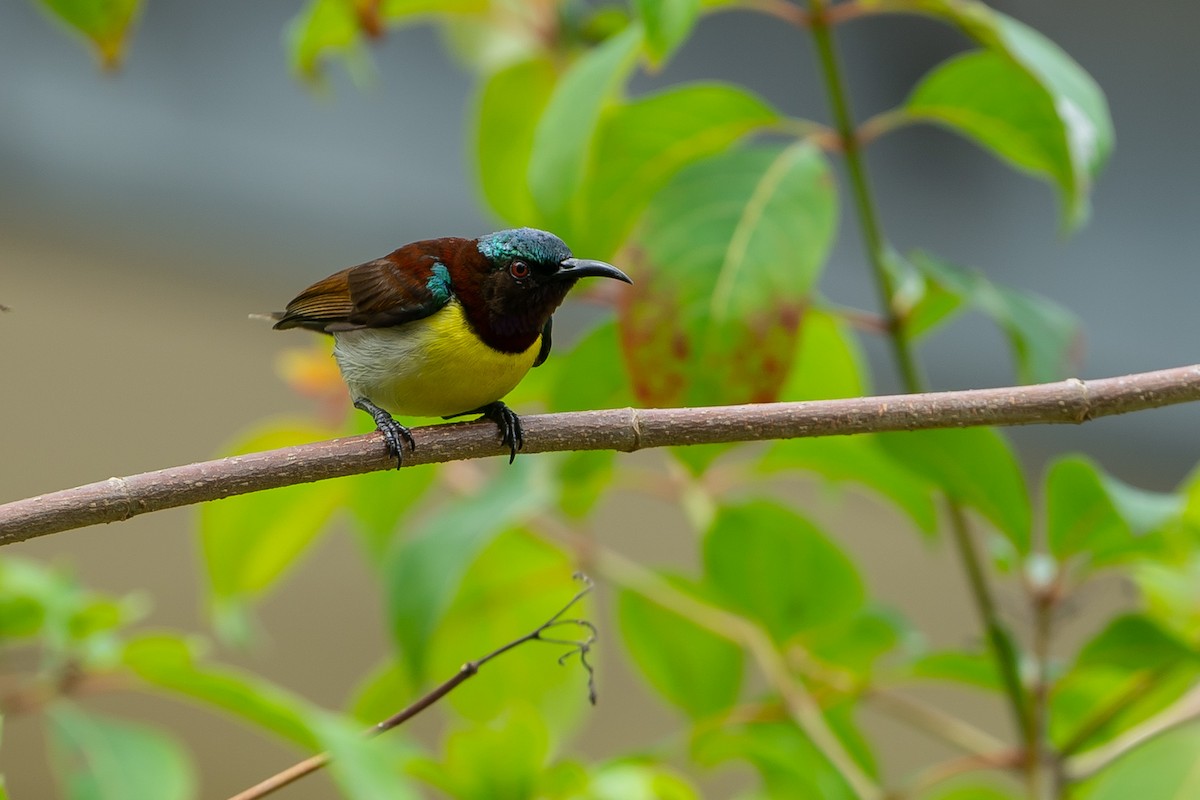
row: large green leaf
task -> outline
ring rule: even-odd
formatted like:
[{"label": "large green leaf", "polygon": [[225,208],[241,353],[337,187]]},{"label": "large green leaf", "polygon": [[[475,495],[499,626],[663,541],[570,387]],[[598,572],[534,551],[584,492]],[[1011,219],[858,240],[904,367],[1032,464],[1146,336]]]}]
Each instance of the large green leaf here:
[{"label": "large green leaf", "polygon": [[776,503],[762,500],[721,508],[704,539],[703,552],[706,580],[730,606],[762,622],[774,639],[782,643],[799,633],[851,620],[864,604],[864,587],[851,560],[812,523],[790,509]]},{"label": "large green leaf", "polygon": [[119,66],[123,57],[129,32],[141,8],[142,0],[38,0],[37,4],[69,27],[89,40],[94,47],[102,65],[107,69]]},{"label": "large green leaf", "polygon": [[189,800],[196,797],[196,774],[185,750],[171,737],[156,728],[83,711],[67,701],[57,701],[48,710],[51,762],[59,778],[65,800]]},{"label": "large green leaf", "polygon": [[154,687],[230,713],[263,730],[306,748],[315,748],[316,742],[311,733],[309,723],[316,711],[307,701],[259,677],[234,668],[197,663],[193,645],[177,634],[143,634],[126,644],[123,663],[139,678]]},{"label": "large green leaf", "polygon": [[[628,652],[652,686],[671,702],[695,718],[710,716],[730,708],[737,699],[740,691],[744,658],[739,646],[658,605],[651,599],[627,590],[618,596],[617,618]],[[667,576],[668,580],[678,589],[706,600],[704,589],[681,577]]]},{"label": "large green leaf", "polygon": [[1058,460],[1049,469],[1046,480],[1047,541],[1051,553],[1061,559],[1080,557],[1088,568],[1095,569],[1155,553],[1161,545],[1154,537],[1145,534],[1179,515],[1182,503],[1178,496],[1152,494],[1129,487],[1104,474],[1090,461],[1082,457],[1067,457]]},{"label": "large green leaf", "polygon": [[518,62],[498,71],[486,79],[479,97],[477,118],[475,124],[475,148],[482,191],[493,211],[508,224],[517,225],[541,224],[527,180],[537,124],[550,98],[558,74],[550,58],[540,57]]},{"label": "large green leaf", "polygon": [[699,15],[701,7],[701,0],[634,0],[634,5],[645,29],[645,47],[653,63],[659,64],[667,59],[687,38]]},{"label": "large green leaf", "polygon": [[1194,723],[1162,735],[1136,748],[1085,785],[1080,796],[1086,800],[1127,800],[1131,798],[1153,798],[1157,800],[1189,800],[1200,795],[1200,761],[1196,760],[1200,748],[1200,725]]},{"label": "large green leaf", "polygon": [[460,499],[442,509],[423,525],[419,533],[396,543],[387,556],[383,568],[392,633],[414,681],[419,684],[425,678],[430,641],[439,623],[459,589],[461,579],[480,551],[502,531],[548,505],[554,495],[545,463],[531,459],[519,459],[497,472],[478,493]]},{"label": "large green leaf", "polygon": [[1059,380],[1077,369],[1082,325],[1070,311],[1048,299],[991,283],[982,273],[951,264],[926,253],[918,251],[911,254],[909,263],[920,273],[915,279],[923,282],[919,299],[915,300],[905,322],[913,336],[932,330],[933,325],[950,317],[947,313],[938,314],[935,321],[930,319],[931,305],[945,310],[946,297],[955,302],[951,313],[969,304],[992,319],[1004,333],[1012,348],[1018,379],[1026,383]]},{"label": "large green leaf", "polygon": [[528,171],[529,188],[544,225],[570,239],[568,204],[577,192],[583,177],[602,110],[613,98],[633,67],[642,35],[640,25],[633,25],[585,54],[568,69],[556,86],[537,125]]},{"label": "large green leaf", "polygon": [[784,470],[807,470],[812,471],[835,483],[856,482],[876,492],[893,503],[911,519],[919,531],[930,536],[937,531],[937,513],[933,490],[929,483],[894,461],[871,435],[847,437],[825,437],[785,440],[772,443],[760,463],[761,470],[769,473]]},{"label": "large green leaf", "polygon": [[1061,191],[1066,225],[1072,227],[1087,219],[1090,186],[1112,152],[1114,138],[1112,122],[1103,92],[1087,72],[1044,35],[976,0],[864,0],[863,6],[928,14],[952,22],[987,49],[985,54],[958,57],[936,69],[914,93],[916,114],[954,127],[1017,166],[1051,179]]},{"label": "large green leaf", "polygon": [[966,428],[880,434],[876,438],[895,463],[926,479],[951,497],[973,508],[992,523],[1011,543],[1018,553],[1025,554],[1030,548],[1031,512],[1027,490],[1020,468],[1012,451],[1001,435],[989,428]]},{"label": "large green leaf", "polygon": [[577,250],[595,258],[609,258],[625,240],[653,196],[684,166],[721,152],[748,133],[779,122],[780,114],[760,98],[738,87],[714,83],[696,83],[671,88],[615,107],[601,121],[587,178],[582,188],[581,205],[572,233]]},{"label": "large green leaf", "polygon": [[800,143],[786,147],[764,146],[740,148],[699,161],[682,170],[653,200],[645,215],[638,239],[642,262],[634,265],[638,283],[623,295],[621,330],[623,350],[639,401],[651,405],[702,405],[726,402],[762,402],[776,399],[791,369],[802,308],[823,266],[836,225],[836,201],[833,180],[824,157],[811,145]]},{"label": "large green leaf", "polygon": [[[325,528],[331,516],[346,500],[349,485],[340,481],[326,481],[280,488],[233,497],[200,506],[200,537],[209,583],[223,633],[237,637],[240,603],[264,593],[294,565],[301,554]],[[311,424],[271,422],[250,433],[225,453],[233,455],[283,447],[329,438],[332,431]]]}]

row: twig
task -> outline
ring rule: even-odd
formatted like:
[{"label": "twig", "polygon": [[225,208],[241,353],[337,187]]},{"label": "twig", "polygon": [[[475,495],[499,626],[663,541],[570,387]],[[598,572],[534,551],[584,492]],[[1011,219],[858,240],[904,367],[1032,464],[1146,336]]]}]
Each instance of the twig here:
[{"label": "twig", "polygon": [[1105,744],[1068,759],[1064,766],[1064,777],[1070,781],[1079,781],[1091,777],[1147,742],[1182,725],[1200,720],[1200,684],[1191,689],[1178,700],[1158,714],[1148,719]]},{"label": "twig", "polygon": [[[597,634],[595,626],[584,619],[563,619],[564,615],[595,588],[593,582],[582,572],[574,576],[585,585],[555,614],[531,632],[502,646],[480,658],[462,665],[456,674],[399,712],[373,726],[364,733],[368,738],[377,736],[399,726],[436,703],[464,682],[478,673],[479,669],[490,661],[527,642],[536,640],[573,648],[559,658],[560,665],[568,658],[577,654],[588,675],[589,702],[595,704],[597,695],[594,680],[594,670],[587,658]],[[229,800],[258,800],[326,766],[332,760],[328,753],[318,753],[233,796]],[[545,631],[564,625],[576,625],[588,631],[588,637],[580,641],[548,638],[542,635]]]},{"label": "twig", "polygon": [[873,708],[924,732],[977,758],[994,759],[996,753],[1009,749],[1005,742],[968,722],[906,695],[883,689],[870,689],[863,695]]},{"label": "twig", "polygon": [[[610,449],[626,452],[655,447],[974,426],[1079,423],[1095,418],[1200,400],[1200,364],[1087,382],[1078,379],[1028,386],[821,401],[668,409],[621,409],[523,416],[525,453]],[[263,490],[395,467],[378,433],[213,460],[110,480],[0,505],[0,545],[94,524],[114,522],[144,513]],[[406,466],[506,454],[491,423],[467,422],[413,429],[417,451],[405,455]]]}]

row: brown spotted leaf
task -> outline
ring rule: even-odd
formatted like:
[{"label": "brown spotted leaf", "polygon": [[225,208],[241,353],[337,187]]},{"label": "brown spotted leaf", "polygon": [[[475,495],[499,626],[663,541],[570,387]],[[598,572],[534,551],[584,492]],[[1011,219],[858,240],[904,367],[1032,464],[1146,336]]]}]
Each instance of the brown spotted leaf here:
[{"label": "brown spotted leaf", "polygon": [[802,308],[825,261],[836,227],[836,198],[832,177],[824,157],[812,146],[800,143],[787,146],[757,146],[737,149],[693,163],[653,198],[645,216],[630,263],[638,281],[625,300],[620,319],[622,347],[639,402],[650,405],[705,405],[742,402],[766,402],[776,399],[790,371]]}]

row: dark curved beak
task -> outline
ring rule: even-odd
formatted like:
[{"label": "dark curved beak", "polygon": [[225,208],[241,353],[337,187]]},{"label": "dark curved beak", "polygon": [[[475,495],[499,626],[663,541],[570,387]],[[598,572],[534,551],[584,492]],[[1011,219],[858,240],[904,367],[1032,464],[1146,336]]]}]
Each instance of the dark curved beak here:
[{"label": "dark curved beak", "polygon": [[585,277],[606,277],[632,284],[632,280],[622,271],[616,267],[603,261],[575,258],[567,258],[560,263],[561,268],[555,275],[559,277],[573,279]]}]

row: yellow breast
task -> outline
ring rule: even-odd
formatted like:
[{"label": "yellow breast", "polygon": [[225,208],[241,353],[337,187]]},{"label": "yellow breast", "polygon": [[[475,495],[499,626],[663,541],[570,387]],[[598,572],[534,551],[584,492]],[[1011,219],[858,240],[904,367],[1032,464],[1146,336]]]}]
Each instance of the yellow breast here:
[{"label": "yellow breast", "polygon": [[457,300],[452,301],[430,317],[393,328],[350,331],[335,334],[335,357],[354,398],[365,398],[394,414],[408,416],[447,416],[472,411],[502,398],[516,386],[533,365],[541,345],[540,336],[525,352],[513,354],[499,352],[483,343],[470,327]]}]

